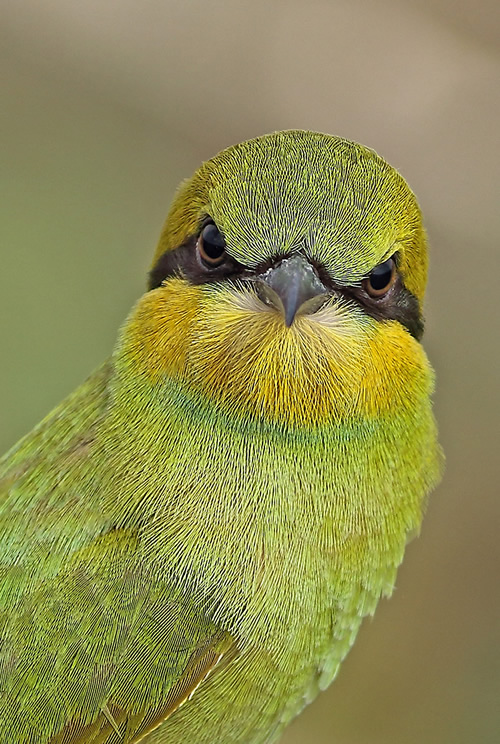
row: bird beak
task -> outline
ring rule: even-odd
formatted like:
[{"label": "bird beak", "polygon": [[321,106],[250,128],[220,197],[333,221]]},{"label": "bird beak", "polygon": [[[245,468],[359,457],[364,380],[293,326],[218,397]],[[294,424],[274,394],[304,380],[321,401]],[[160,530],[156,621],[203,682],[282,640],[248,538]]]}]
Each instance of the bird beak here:
[{"label": "bird beak", "polygon": [[311,313],[317,310],[325,301],[329,293],[327,289],[318,276],[314,268],[302,254],[295,254],[284,259],[278,264],[270,268],[254,280],[258,296],[267,304],[273,306],[282,312],[287,327],[291,326],[297,314],[306,312]]}]

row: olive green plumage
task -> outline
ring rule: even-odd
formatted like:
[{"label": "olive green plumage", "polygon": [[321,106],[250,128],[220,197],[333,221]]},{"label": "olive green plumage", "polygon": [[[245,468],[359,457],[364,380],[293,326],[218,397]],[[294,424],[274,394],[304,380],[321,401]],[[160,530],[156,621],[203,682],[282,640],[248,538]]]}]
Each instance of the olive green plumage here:
[{"label": "olive green plumage", "polygon": [[[160,280],[141,298],[123,327],[111,359],[0,461],[0,744],[176,742],[265,744],[277,740],[285,725],[332,680],[365,615],[373,612],[380,596],[391,592],[407,539],[419,528],[426,496],[439,477],[440,457],[430,399],[434,379],[421,345],[404,319],[421,309],[427,265],[425,238],[416,201],[401,176],[370,150],[337,138],[306,132],[283,132],[229,148],[204,166],[177,193],[154,262]],[[286,261],[302,289],[314,268],[314,291],[293,306],[293,321],[286,325],[280,303],[289,303],[290,288],[275,281]],[[367,275],[393,255],[396,270],[385,295],[373,298],[365,292]],[[203,234],[208,219],[224,238],[218,265],[204,259]]]}]

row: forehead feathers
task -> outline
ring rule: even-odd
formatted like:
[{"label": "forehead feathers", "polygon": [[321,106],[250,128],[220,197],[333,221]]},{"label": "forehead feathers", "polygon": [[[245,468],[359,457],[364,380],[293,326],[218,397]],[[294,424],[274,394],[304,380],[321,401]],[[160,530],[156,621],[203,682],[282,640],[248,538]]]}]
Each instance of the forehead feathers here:
[{"label": "forehead feathers", "polygon": [[425,285],[427,261],[425,239],[420,213],[415,197],[401,176],[372,150],[343,139],[319,133],[299,131],[286,131],[263,136],[226,149],[205,164],[180,188],[170,211],[155,258],[179,245],[199,229],[203,219],[210,215],[225,236],[228,252],[241,263],[253,267],[267,259],[299,250],[324,265],[336,282],[348,284],[358,282],[376,265],[398,251],[400,255],[400,270],[407,288],[422,301]]}]

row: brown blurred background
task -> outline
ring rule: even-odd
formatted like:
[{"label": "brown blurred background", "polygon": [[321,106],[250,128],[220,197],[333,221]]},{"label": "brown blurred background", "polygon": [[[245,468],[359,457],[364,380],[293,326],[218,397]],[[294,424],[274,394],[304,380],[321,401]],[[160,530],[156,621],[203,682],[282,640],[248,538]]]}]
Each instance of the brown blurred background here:
[{"label": "brown blurred background", "polygon": [[410,545],[393,600],[381,603],[375,619],[366,623],[337,680],[288,730],[283,744],[492,744],[500,741],[500,657],[499,360],[498,301],[500,213],[497,179],[500,168],[500,8],[497,0],[219,0],[44,0],[3,1],[0,7],[1,130],[0,303],[0,450],[8,447],[90,372],[111,350],[117,328],[143,287],[150,257],[176,184],[222,147],[279,128],[318,129],[357,140],[376,149],[403,173],[420,198],[432,244],[426,347],[438,373],[436,407],[447,460],[446,478],[431,500],[421,538]]}]

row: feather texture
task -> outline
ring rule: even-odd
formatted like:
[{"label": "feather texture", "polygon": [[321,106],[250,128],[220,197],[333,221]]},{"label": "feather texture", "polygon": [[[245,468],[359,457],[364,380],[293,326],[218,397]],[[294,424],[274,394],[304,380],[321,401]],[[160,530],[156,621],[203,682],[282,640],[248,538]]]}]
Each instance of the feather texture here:
[{"label": "feather texture", "polygon": [[[0,744],[158,743],[178,741],[264,744],[275,740],[289,721],[333,679],[365,615],[373,612],[380,596],[390,594],[408,537],[419,529],[426,496],[439,477],[441,458],[431,406],[433,375],[421,344],[395,319],[376,320],[355,303],[333,296],[316,312],[298,316],[290,327],[247,286],[224,280],[193,285],[184,276],[172,276],[140,299],[123,327],[111,359],[0,461]],[[399,245],[401,279],[421,304],[428,258],[418,205],[402,178],[373,152],[343,140],[313,133],[287,132],[261,138],[222,152],[178,191],[156,257],[184,242],[209,214],[224,232],[228,252],[251,269],[261,261],[299,250],[341,283],[355,284]]]}]

